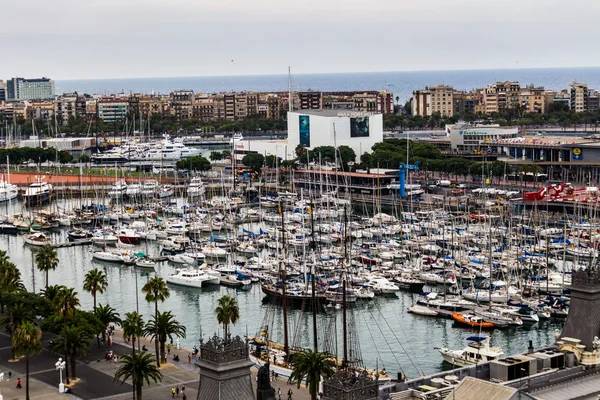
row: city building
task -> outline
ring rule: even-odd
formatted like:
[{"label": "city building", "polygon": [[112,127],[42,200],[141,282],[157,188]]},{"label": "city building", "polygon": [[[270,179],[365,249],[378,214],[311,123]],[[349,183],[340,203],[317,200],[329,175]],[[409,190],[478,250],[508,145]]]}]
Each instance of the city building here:
[{"label": "city building", "polygon": [[192,118],[193,112],[193,106],[195,95],[192,90],[181,90],[170,93],[170,108],[171,114],[175,116],[178,120],[188,119]]},{"label": "city building", "polygon": [[70,118],[75,119],[77,116],[77,105],[78,97],[76,92],[71,94],[64,94],[61,96],[56,98],[54,102],[54,112],[58,121],[63,124],[67,124]]},{"label": "city building", "polygon": [[535,87],[532,85],[528,86],[521,91],[519,95],[519,102],[522,107],[524,112],[531,113],[536,113],[543,114],[546,109],[546,104],[547,100],[546,91],[543,87]]},{"label": "city building", "polygon": [[299,109],[323,109],[323,93],[310,90],[309,91],[299,92],[297,94],[299,98]]},{"label": "city building", "polygon": [[52,120],[55,114],[55,106],[52,101],[44,100],[33,100],[28,103],[26,110],[26,120],[39,120],[47,122]]},{"label": "city building", "polygon": [[591,112],[597,112],[600,108],[600,94],[597,90],[591,89],[589,90],[588,105],[587,110]]},{"label": "city building", "polygon": [[13,101],[26,100],[39,100],[54,99],[55,95],[55,86],[53,80],[46,78],[28,79],[17,77],[7,81],[7,100]]},{"label": "city building", "polygon": [[431,109],[431,93],[427,87],[425,90],[417,90],[413,92],[413,96],[411,100],[411,114],[414,116],[419,116],[426,117],[432,114]]},{"label": "city building", "polygon": [[97,103],[97,108],[98,118],[103,121],[111,123],[118,122],[123,122],[127,118],[128,112],[129,103],[128,99],[124,98],[118,98],[106,98],[100,99]]},{"label": "city building", "polygon": [[588,90],[587,84],[583,84],[575,82],[570,84],[568,88],[568,92],[570,96],[570,109],[576,112],[585,112],[588,108],[589,91]]},{"label": "city building", "polygon": [[454,115],[454,104],[453,97],[454,91],[452,87],[443,85],[439,85],[437,86],[428,88],[431,95],[430,99],[431,103],[430,109],[432,114],[439,113],[443,117],[450,117]]},{"label": "city building", "polygon": [[8,100],[7,99],[7,83],[2,80],[0,80],[0,102]]},{"label": "city building", "polygon": [[498,125],[474,125],[463,123],[460,124],[446,125],[446,130],[447,134],[450,138],[450,143],[451,151],[457,153],[467,153],[472,154],[483,153],[502,153],[503,150],[502,145],[497,143],[501,140],[517,138],[519,132],[517,127],[501,127]]}]

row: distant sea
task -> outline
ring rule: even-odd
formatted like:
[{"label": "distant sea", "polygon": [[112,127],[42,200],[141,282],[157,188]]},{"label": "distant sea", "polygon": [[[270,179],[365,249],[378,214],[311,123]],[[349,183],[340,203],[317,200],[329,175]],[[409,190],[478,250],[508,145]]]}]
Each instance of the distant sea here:
[{"label": "distant sea", "polygon": [[[404,102],[410,98],[413,91],[428,86],[440,84],[450,85],[459,90],[467,90],[484,87],[497,81],[518,81],[523,86],[531,84],[555,90],[563,89],[573,82],[587,83],[590,88],[600,89],[600,67],[588,67],[584,68],[545,68],[523,69],[471,70],[388,72],[318,74],[292,74],[293,91],[303,91],[311,89],[321,91],[368,90],[388,90],[400,97],[400,102]],[[212,93],[235,91],[248,91],[271,92],[288,90],[288,75],[257,75],[251,76],[174,77],[166,78],[93,79],[89,80],[56,80],[56,93],[73,92],[95,94],[126,93],[160,93],[167,94],[174,90],[189,89],[199,92]]]}]

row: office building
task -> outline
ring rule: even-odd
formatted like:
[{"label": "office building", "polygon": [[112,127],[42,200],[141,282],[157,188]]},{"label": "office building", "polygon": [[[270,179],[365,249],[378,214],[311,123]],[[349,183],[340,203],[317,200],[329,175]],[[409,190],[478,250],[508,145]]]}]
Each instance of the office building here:
[{"label": "office building", "polygon": [[129,104],[128,99],[124,98],[118,98],[108,98],[100,99],[97,103],[97,110],[98,116],[102,121],[111,123],[118,122],[123,122],[127,117]]},{"label": "office building", "polygon": [[451,151],[461,153],[471,153],[485,152],[502,153],[501,145],[496,144],[499,140],[510,139],[515,139],[518,135],[518,127],[501,127],[498,125],[474,125],[462,123],[463,124],[446,125],[446,131],[450,138]]},{"label": "office building", "polygon": [[568,86],[568,92],[570,96],[570,109],[576,112],[585,112],[588,108],[589,91],[588,90],[587,84],[583,84],[574,82]]},{"label": "office building", "polygon": [[7,81],[7,100],[11,101],[28,100],[39,100],[54,99],[55,95],[55,90],[54,81],[48,78],[28,79],[17,77]]},{"label": "office building", "polygon": [[7,99],[7,83],[2,80],[0,80],[0,102],[8,100]]}]

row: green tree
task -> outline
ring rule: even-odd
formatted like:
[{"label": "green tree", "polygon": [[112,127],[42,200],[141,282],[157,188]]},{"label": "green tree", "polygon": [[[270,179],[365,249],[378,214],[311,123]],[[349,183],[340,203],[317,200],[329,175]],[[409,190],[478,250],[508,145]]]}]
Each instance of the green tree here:
[{"label": "green tree", "polygon": [[146,326],[145,333],[148,336],[152,337],[152,340],[160,342],[160,350],[161,362],[165,363],[167,362],[165,350],[165,344],[168,338],[172,342],[174,337],[186,338],[186,327],[179,323],[171,312],[167,311],[168,312],[158,312],[158,315],[150,320]]},{"label": "green tree", "polygon": [[49,282],[49,271],[57,268],[59,260],[56,252],[54,248],[50,245],[46,245],[37,252],[35,256],[35,260],[37,267],[40,271],[45,273],[46,277],[46,289],[48,288]]},{"label": "green tree", "polygon": [[[158,301],[163,302],[170,296],[170,292],[168,287],[165,281],[159,276],[155,275],[142,287],[142,292],[146,294],[145,298],[147,302],[154,302],[155,309],[154,318],[156,319],[158,316]],[[157,367],[160,367],[159,349],[159,345],[158,341],[155,341],[155,347]],[[155,337],[158,337],[158,332],[155,332]]]},{"label": "green tree", "polygon": [[224,333],[224,339],[229,339],[229,325],[237,322],[240,316],[239,308],[238,304],[237,299],[228,295],[223,295],[218,301],[218,305],[215,310],[217,320],[219,324],[223,325]]},{"label": "green tree", "polygon": [[95,313],[99,320],[102,324],[104,328],[102,332],[102,340],[105,341],[107,340],[105,333],[106,328],[112,324],[119,325],[121,324],[120,314],[113,308],[108,304],[105,305],[99,304],[95,311]]},{"label": "green tree", "polygon": [[212,166],[209,160],[201,156],[195,156],[185,159],[177,161],[176,166],[177,169],[186,169],[196,171],[206,171],[210,170]]},{"label": "green tree", "polygon": [[66,286],[60,285],[52,285],[46,288],[47,289],[42,290],[41,294],[52,303],[54,300],[63,289]]},{"label": "green tree", "polygon": [[15,350],[17,354],[24,355],[26,364],[26,400],[30,400],[29,384],[30,366],[30,356],[38,354],[42,351],[42,333],[39,327],[31,322],[23,322],[15,331],[12,337],[12,346]]},{"label": "green tree", "polygon": [[119,362],[119,367],[115,374],[114,381],[121,381],[121,385],[128,379],[132,379],[132,382],[134,394],[134,399],[138,400],[142,400],[142,390],[145,381],[150,386],[152,381],[156,383],[162,381],[162,374],[154,364],[153,358],[151,354],[146,352],[135,353],[122,355]]},{"label": "green tree", "polygon": [[4,251],[0,251],[0,313],[4,313],[4,308],[8,301],[11,295],[25,291],[24,285],[21,280],[21,274],[17,267],[9,261]]},{"label": "green tree", "polygon": [[93,306],[94,312],[96,309],[96,297],[97,293],[103,294],[106,290],[108,285],[107,274],[100,269],[96,268],[89,271],[85,276],[84,280],[83,289],[87,292],[92,294],[93,298]]},{"label": "green tree", "polygon": [[[73,317],[76,309],[80,304],[77,294],[73,288],[68,288],[63,286],[56,296],[53,301],[53,306],[56,312],[62,315],[64,327],[65,332],[66,331],[69,319]],[[69,368],[68,363],[69,347],[68,336],[64,337],[63,345],[66,367],[67,385],[69,382]]]},{"label": "green tree", "polygon": [[135,353],[135,347],[136,339],[138,342],[138,351],[140,346],[138,338],[144,337],[145,324],[142,316],[137,312],[129,312],[125,314],[125,318],[122,322],[123,336],[131,339],[132,347],[132,352]]},{"label": "green tree", "polygon": [[214,151],[210,153],[209,158],[212,161],[219,161],[225,159],[225,155],[222,152],[218,151]]},{"label": "green tree", "polygon": [[260,171],[264,164],[265,158],[262,154],[258,153],[247,153],[242,159],[242,164],[249,168],[250,168],[256,172]]},{"label": "green tree", "polygon": [[296,381],[299,389],[302,381],[306,380],[310,395],[312,400],[316,400],[320,381],[322,377],[328,377],[332,375],[333,371],[333,362],[328,354],[309,349],[304,349],[291,357],[292,371],[290,377],[290,381]]},{"label": "green tree", "polygon": [[62,343],[68,343],[67,350],[68,358],[70,365],[70,376],[73,380],[77,378],[77,359],[85,356],[89,353],[92,336],[84,327],[81,327],[72,325],[65,327],[59,336],[53,339],[57,343],[51,350],[55,352],[60,352],[63,348]]},{"label": "green tree", "polygon": [[279,166],[281,166],[282,161],[281,157],[277,157],[273,155],[267,155],[265,158],[265,165],[270,168],[275,168]]},{"label": "green tree", "polygon": [[[34,322],[35,316],[32,309],[27,305],[23,303],[19,302],[20,303],[15,303],[8,307],[8,315],[3,316],[0,320],[0,326],[7,326],[12,339],[12,337],[16,329],[17,329],[23,324],[29,322]],[[15,355],[16,349],[12,346],[12,359],[15,360]]]},{"label": "green tree", "polygon": [[80,157],[79,158],[79,162],[84,164],[89,162],[90,161],[90,157],[85,153],[82,153]]}]

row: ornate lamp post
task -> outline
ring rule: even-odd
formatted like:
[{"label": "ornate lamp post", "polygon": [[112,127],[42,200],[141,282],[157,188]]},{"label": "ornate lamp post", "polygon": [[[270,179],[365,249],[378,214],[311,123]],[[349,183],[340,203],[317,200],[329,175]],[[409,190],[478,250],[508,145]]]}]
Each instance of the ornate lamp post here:
[{"label": "ornate lamp post", "polygon": [[55,365],[57,371],[58,370],[59,370],[60,378],[59,389],[59,393],[64,393],[64,385],[62,379],[62,372],[65,368],[66,364],[67,363],[61,359],[63,358],[59,358]]}]

